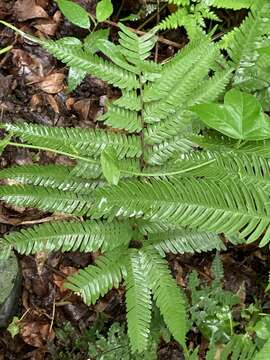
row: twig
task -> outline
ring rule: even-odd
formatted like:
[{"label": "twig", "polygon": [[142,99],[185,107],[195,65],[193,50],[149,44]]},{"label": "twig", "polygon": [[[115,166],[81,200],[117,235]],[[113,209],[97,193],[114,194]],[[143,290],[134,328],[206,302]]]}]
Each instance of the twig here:
[{"label": "twig", "polygon": [[53,303],[53,307],[52,318],[49,330],[49,335],[52,331],[53,326],[55,315],[55,306],[56,308],[55,303],[55,299],[54,297]]},{"label": "twig", "polygon": [[[162,36],[158,36],[157,41],[166,45],[174,47],[180,49],[184,46],[184,44],[180,44],[173,41],[167,39]],[[143,31],[139,30],[128,27],[129,30],[139,35],[143,35],[146,33]],[[109,25],[114,27],[119,28],[119,25],[113,21],[107,20],[103,22]]]}]

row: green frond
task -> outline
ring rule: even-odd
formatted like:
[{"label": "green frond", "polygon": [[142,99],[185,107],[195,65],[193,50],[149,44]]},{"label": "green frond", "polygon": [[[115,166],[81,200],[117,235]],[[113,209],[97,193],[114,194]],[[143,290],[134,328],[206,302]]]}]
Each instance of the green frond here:
[{"label": "green frond", "polygon": [[229,358],[237,360],[256,360],[264,360],[268,358],[269,356],[269,348],[267,353],[267,357],[257,358],[258,354],[256,356],[256,347],[248,336],[241,335],[237,335],[235,334],[232,338],[226,345],[224,349],[223,349],[221,353],[220,360],[228,360]]},{"label": "green frond", "polygon": [[[270,348],[270,339],[268,339],[261,350],[257,353],[254,359],[255,360],[268,360],[269,356]],[[249,359],[251,360],[251,358]]]},{"label": "green frond", "polygon": [[17,206],[37,208],[44,211],[55,212],[60,212],[68,214],[81,215],[86,215],[89,209],[88,198],[86,195],[80,195],[74,192],[69,192],[42,186],[23,185],[17,186],[0,186],[0,199],[10,204]]},{"label": "green frond", "polygon": [[129,224],[114,221],[105,223],[94,221],[75,222],[63,221],[57,221],[36,226],[16,232],[12,232],[0,240],[7,252],[12,248],[22,254],[26,255],[43,251],[51,252],[60,250],[64,252],[69,251],[75,251],[88,252],[101,250],[102,252],[111,250],[122,245],[127,245],[131,238],[132,230]]},{"label": "green frond", "polygon": [[152,302],[151,299],[151,294],[148,285],[142,262],[142,255],[139,250],[131,249],[129,252],[127,263],[127,275],[125,279],[126,293],[127,320],[128,328],[128,334],[130,339],[131,347],[133,352],[137,351],[140,352],[144,351],[147,347],[148,338],[150,333],[151,311]]},{"label": "green frond", "polygon": [[66,287],[78,293],[87,305],[95,304],[98,299],[103,296],[114,287],[117,288],[121,282],[122,278],[126,276],[127,250],[126,248],[116,248],[116,249],[103,255],[98,257],[95,265],[91,265],[79,271],[79,273],[68,278],[68,282],[66,283]]},{"label": "green frond", "polygon": [[134,91],[127,91],[122,93],[124,94],[118,99],[113,102],[113,104],[123,108],[127,110],[136,111],[140,111],[141,109],[141,101],[136,92]]},{"label": "green frond", "polygon": [[170,4],[172,4],[180,6],[185,6],[190,4],[190,0],[168,0],[166,1]]},{"label": "green frond", "polygon": [[219,8],[223,8],[227,9],[238,10],[245,8],[249,8],[253,5],[254,1],[255,0],[212,0],[208,1],[209,5]]},{"label": "green frond", "polygon": [[145,248],[141,251],[143,259],[145,272],[148,282],[153,294],[153,297],[164,319],[165,323],[175,339],[182,345],[185,343],[186,327],[186,318],[185,299],[180,289],[177,285],[171,274],[166,260],[161,257],[155,250],[149,248]]},{"label": "green frond", "polygon": [[146,220],[157,222],[166,222],[203,232],[209,232],[233,234],[239,232],[239,238],[248,237],[248,241],[255,241],[262,235],[261,245],[269,240],[270,224],[269,215],[270,211],[269,196],[264,190],[253,185],[247,185],[238,179],[222,181],[206,180],[189,177],[169,180],[156,180],[145,182],[141,182],[137,180],[120,183],[116,186],[110,186],[94,190],[91,196],[93,200],[93,216],[111,215],[127,217],[142,217]]},{"label": "green frond", "polygon": [[122,89],[127,89],[131,90],[139,87],[139,83],[136,75],[126,70],[122,69],[117,66],[95,55],[93,55],[88,52],[86,53],[82,48],[77,45],[67,45],[63,38],[57,41],[47,40],[42,42],[42,46],[51,54],[59,60],[71,67],[79,69],[87,73],[102,79],[113,85]]},{"label": "green frond", "polygon": [[[84,161],[77,161],[77,163],[71,171],[70,176],[73,177],[73,176],[88,180],[97,179],[101,176],[102,173],[101,166],[100,164],[92,164],[88,162]],[[101,183],[100,179],[99,182]]]},{"label": "green frond", "polygon": [[143,98],[145,102],[150,102],[160,100],[162,100],[172,92],[175,91],[174,90],[195,65],[200,62],[208,50],[210,42],[205,36],[200,39],[192,42],[187,45],[173,57],[169,63],[163,65],[162,72],[160,78],[156,80],[154,84],[146,86],[143,94]]},{"label": "green frond", "polygon": [[196,23],[192,17],[185,8],[180,8],[174,12],[163,20],[162,20],[158,26],[160,30],[175,29],[176,29],[182,26],[187,27],[191,26],[191,24],[196,27]]},{"label": "green frond", "polygon": [[150,145],[162,143],[164,140],[173,138],[174,136],[179,135],[186,129],[191,122],[194,117],[193,113],[186,111],[179,111],[179,114],[174,114],[163,120],[157,123],[151,124],[148,125],[144,132],[144,139],[145,143]]},{"label": "green frond", "polygon": [[191,152],[187,154],[182,154],[181,158],[174,163],[172,167],[167,168],[167,172],[171,171],[172,172],[174,168],[197,167],[195,166],[211,160],[215,160],[206,167],[200,167],[185,174],[187,176],[197,176],[207,178],[212,178],[216,180],[227,180],[239,178],[243,183],[256,185],[267,191],[270,189],[270,165],[269,160],[256,155],[234,152],[232,148],[230,152],[209,151]]},{"label": "green frond", "polygon": [[179,136],[175,136],[167,141],[164,141],[160,144],[155,145],[146,149],[145,154],[145,161],[150,165],[161,165],[165,163],[173,157],[182,153],[191,152],[194,148],[194,143],[184,137]]},{"label": "green frond", "polygon": [[99,184],[98,182],[90,181],[86,181],[78,177],[74,177],[72,173],[75,169],[72,167],[68,167],[60,165],[27,165],[23,166],[16,166],[10,167],[0,171],[0,179],[6,179],[13,180],[18,183],[48,187],[55,188],[61,190],[67,191],[82,192],[86,189],[96,188]]},{"label": "green frond", "polygon": [[23,140],[42,149],[48,148],[65,152],[71,156],[74,155],[79,155],[92,156],[96,157],[102,153],[107,147],[113,147],[120,158],[126,157],[139,157],[141,154],[141,147],[140,140],[134,136],[127,136],[122,134],[96,129],[67,128],[43,126],[24,123],[7,123],[2,125],[5,129],[13,134],[18,136]]},{"label": "green frond", "polygon": [[120,51],[130,63],[137,65],[150,56],[152,48],[155,46],[156,40],[155,33],[151,31],[142,36],[138,36],[138,35],[131,31],[124,25],[120,23],[119,26],[121,30],[119,33],[119,42],[121,46]]},{"label": "green frond", "polygon": [[228,69],[216,72],[215,75],[203,81],[197,89],[191,94],[187,104],[188,107],[197,104],[202,103],[213,102],[218,99],[219,96],[223,94],[232,77],[232,69]]},{"label": "green frond", "polygon": [[174,254],[178,254],[202,252],[211,251],[215,249],[220,250],[225,250],[226,248],[221,240],[217,234],[211,233],[200,233],[195,231],[191,231],[183,229],[178,229],[173,231],[153,233],[148,236],[150,242],[159,252],[163,256],[169,252]]},{"label": "green frond", "polygon": [[233,32],[226,35],[230,39],[227,50],[235,68],[250,66],[250,62],[254,62],[254,56],[253,54],[256,49],[259,48],[263,40],[262,36],[268,34],[270,27],[270,2],[263,0],[256,0],[251,7],[251,11],[240,27],[233,30]]},{"label": "green frond", "polygon": [[130,133],[134,132],[138,132],[142,130],[142,121],[137,111],[133,111],[122,108],[113,104],[110,104],[107,112],[98,119],[98,120],[103,121],[105,121],[105,124],[115,129],[123,129],[129,131]]},{"label": "green frond", "polygon": [[[206,47],[207,42],[201,42],[203,43],[186,52],[186,56],[180,57],[172,61],[174,65],[179,65],[175,68],[171,66],[172,72],[167,74],[168,69],[165,68],[164,73],[158,81],[154,83],[155,89],[150,91],[155,94],[158,90],[158,100],[145,105],[145,121],[149,123],[159,121],[173,115],[180,109],[186,106],[190,96],[198,87],[203,80],[207,77],[213,63],[218,54],[216,46],[212,43],[208,43]],[[190,53],[193,53],[194,58],[186,64],[186,60],[190,58]],[[177,81],[173,78],[174,70],[176,70],[175,78],[179,80]],[[168,89],[166,93],[163,92],[167,87]],[[158,83],[163,80],[163,84]],[[178,77],[180,73],[182,76]],[[201,53],[204,48],[205,50]]]}]

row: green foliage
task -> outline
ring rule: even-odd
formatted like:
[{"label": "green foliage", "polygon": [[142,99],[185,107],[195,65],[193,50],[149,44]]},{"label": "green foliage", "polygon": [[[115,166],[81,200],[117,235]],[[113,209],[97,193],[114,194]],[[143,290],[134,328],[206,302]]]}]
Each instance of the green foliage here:
[{"label": "green foliage", "polygon": [[163,20],[161,22],[158,26],[161,30],[171,29],[175,29],[179,27],[183,26],[186,30],[190,39],[193,39],[203,32],[206,26],[205,20],[209,20],[219,22],[220,20],[215,10],[219,8],[237,10],[244,8],[249,8],[252,4],[254,0],[168,0],[167,2],[176,6],[176,10],[170,15]]},{"label": "green foliage", "polygon": [[[82,42],[75,38],[67,38],[54,41],[37,40],[50,53],[77,72],[73,86],[87,73],[100,78],[121,89],[123,95],[107,105],[108,110],[99,120],[103,126],[93,129],[48,127],[18,122],[5,123],[1,126],[17,141],[6,140],[3,144],[56,153],[72,158],[77,163],[71,167],[31,165],[6,169],[1,172],[4,183],[0,188],[0,199],[16,206],[25,206],[84,217],[81,221],[65,221],[42,225],[6,235],[1,241],[4,255],[8,256],[12,248],[27,254],[38,251],[102,251],[96,262],[68,278],[66,286],[80,295],[87,304],[92,304],[123,281],[126,289],[126,301],[128,332],[132,351],[142,353],[147,347],[152,334],[151,326],[152,306],[157,306],[171,334],[184,348],[187,329],[185,297],[174,280],[165,258],[166,253],[189,253],[226,249],[218,234],[226,233],[233,243],[247,242],[260,240],[261,247],[269,242],[270,224],[269,190],[270,178],[269,160],[270,149],[267,130],[262,128],[267,118],[251,91],[241,88],[236,81],[245,57],[253,56],[260,44],[267,45],[270,30],[268,26],[268,1],[258,0],[261,5],[253,5],[250,14],[238,30],[234,30],[219,44],[212,42],[210,37],[197,30],[194,39],[166,63],[157,64],[149,60],[156,42],[155,29],[140,37],[120,23],[119,41],[117,45],[107,40],[103,33],[90,35]],[[204,335],[213,342],[224,339],[230,342],[234,326],[230,310],[237,301],[236,297],[219,286],[223,275],[221,263],[216,259],[213,266],[215,279],[208,290],[198,288],[198,279],[192,274],[190,286],[194,305],[193,317]],[[233,128],[238,138],[246,140],[242,143],[206,128],[200,123],[194,110],[213,103],[219,108],[218,125],[206,124],[224,133],[219,120],[230,120],[228,136]],[[221,47],[228,49],[230,59],[225,58]],[[177,5],[190,6],[190,2],[177,1]],[[214,0],[211,5],[220,6]],[[107,57],[97,55],[98,51]],[[250,137],[250,125],[253,132]]]},{"label": "green foliage", "polygon": [[110,17],[113,12],[113,6],[111,0],[100,0],[97,5],[96,10],[96,17],[98,21],[99,22],[100,22],[104,21]]},{"label": "green foliage", "polygon": [[130,360],[144,360],[142,359],[156,360],[157,343],[155,339],[152,337],[146,351],[141,354],[132,354],[129,344],[129,340],[124,326],[116,322],[110,326],[106,335],[100,332],[106,325],[105,319],[99,319],[93,323],[89,329],[79,332],[70,323],[66,323],[55,330],[56,336],[55,345],[51,346],[50,353],[53,359],[54,360],[82,360],[89,357],[94,360],[113,360],[117,359]]},{"label": "green foliage", "polygon": [[196,112],[202,121],[208,126],[232,138],[244,140],[262,140],[270,137],[270,126],[269,117],[263,111],[260,102],[253,96],[234,89],[232,89],[224,95],[224,105],[209,103],[199,104],[192,107],[191,109]]},{"label": "green foliage", "polygon": [[57,0],[58,5],[60,9],[63,14],[69,21],[75,25],[80,26],[78,27],[89,29],[90,25],[89,15],[88,14],[85,9],[75,2],[68,0]]}]

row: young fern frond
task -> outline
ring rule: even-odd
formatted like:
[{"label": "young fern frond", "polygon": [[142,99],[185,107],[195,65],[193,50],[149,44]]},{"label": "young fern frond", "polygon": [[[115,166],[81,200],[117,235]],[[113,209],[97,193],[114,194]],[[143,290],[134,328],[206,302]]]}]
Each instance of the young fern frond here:
[{"label": "young fern frond", "polygon": [[51,252],[60,250],[64,252],[71,251],[75,251],[88,252],[101,250],[102,252],[112,250],[122,245],[127,245],[131,239],[132,230],[129,224],[115,221],[110,223],[105,223],[89,220],[84,222],[64,221],[59,221],[35,226],[31,228],[22,230],[19,232],[12,232],[0,240],[3,247],[3,252],[9,253],[12,248],[22,254],[28,255],[34,253],[45,251]]},{"label": "young fern frond", "polygon": [[150,332],[151,312],[152,302],[151,295],[143,265],[142,253],[136,249],[130,249],[127,264],[127,275],[125,279],[126,293],[127,320],[128,328],[128,332],[131,344],[132,350],[140,352],[144,350],[147,347],[147,343]]},{"label": "young fern frond", "polygon": [[95,265],[91,265],[79,271],[79,273],[69,277],[66,287],[81,295],[86,304],[95,304],[98,299],[114,287],[117,288],[122,280],[123,276],[126,276],[127,260],[127,249],[120,247],[122,248],[117,248],[99,257],[98,258]]}]

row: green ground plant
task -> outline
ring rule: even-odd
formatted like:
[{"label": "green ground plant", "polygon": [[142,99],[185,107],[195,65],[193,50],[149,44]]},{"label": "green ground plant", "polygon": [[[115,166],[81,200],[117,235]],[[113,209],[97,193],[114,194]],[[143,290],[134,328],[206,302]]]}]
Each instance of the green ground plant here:
[{"label": "green ground plant", "polygon": [[183,347],[188,359],[185,338],[187,331],[185,297],[172,276],[165,257],[166,252],[187,253],[226,249],[218,234],[223,232],[236,242],[251,242],[260,239],[260,246],[268,245],[270,232],[269,181],[270,133],[269,118],[265,113],[269,105],[270,3],[265,0],[257,0],[241,26],[229,33],[218,43],[212,41],[210,35],[200,34],[168,62],[159,65],[149,59],[156,40],[155,29],[140,37],[120,23],[119,45],[103,38],[95,42],[96,49],[110,60],[95,54],[84,42],[72,37],[55,40],[41,40],[25,34],[15,28],[22,35],[41,46],[69,67],[99,77],[122,91],[122,97],[107,103],[107,110],[99,120],[102,126],[92,129],[49,127],[26,123],[18,120],[2,124],[8,135],[0,144],[3,150],[7,145],[49,152],[67,156],[76,161],[76,165],[68,167],[57,165],[32,165],[11,167],[0,171],[0,178],[13,181],[0,187],[0,198],[12,205],[34,207],[45,211],[71,214],[78,217],[78,221],[52,222],[8,234],[1,240],[2,256],[8,256],[12,248],[25,255],[41,251],[102,251],[96,262],[68,279],[66,286],[80,295],[89,306],[124,280],[126,291],[127,324],[132,351],[142,352],[147,348],[150,331],[152,302],[156,304],[171,334]]}]

